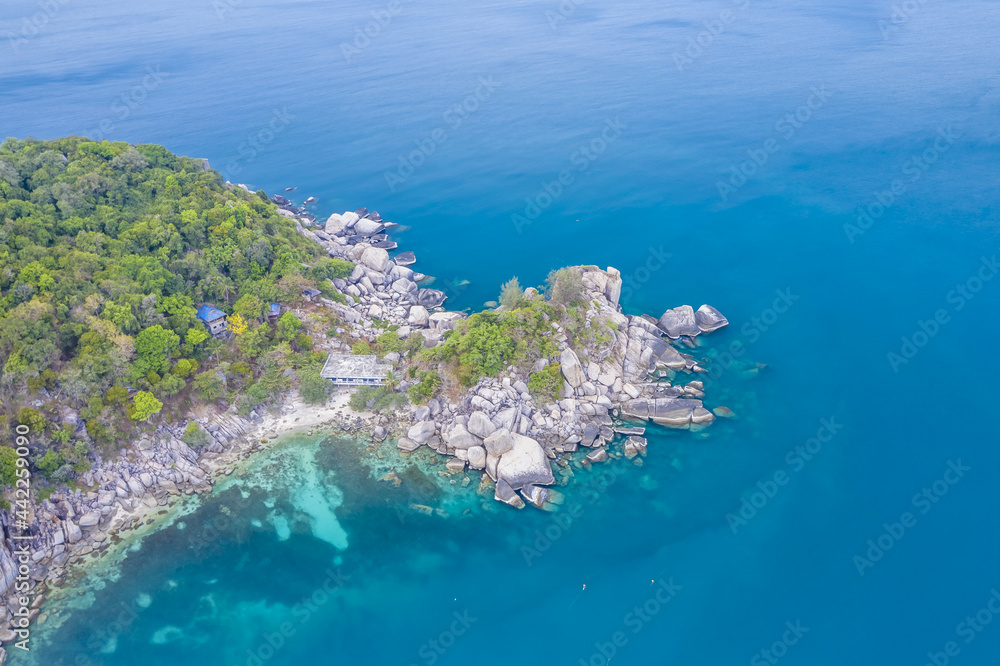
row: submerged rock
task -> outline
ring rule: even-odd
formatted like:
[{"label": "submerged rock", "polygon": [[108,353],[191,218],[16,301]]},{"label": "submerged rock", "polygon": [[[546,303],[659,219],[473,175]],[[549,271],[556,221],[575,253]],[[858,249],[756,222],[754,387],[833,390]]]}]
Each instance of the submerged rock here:
[{"label": "submerged rock", "polygon": [[409,266],[415,263],[416,261],[415,253],[412,251],[406,251],[397,255],[394,260],[395,263],[400,266]]},{"label": "submerged rock", "polygon": [[427,288],[419,289],[417,299],[419,304],[429,309],[437,307],[443,304],[447,297],[447,295],[443,292],[438,290]]},{"label": "submerged rock", "polygon": [[407,452],[412,452],[418,449],[421,445],[421,444],[407,437],[400,437],[397,442],[397,446],[400,451]]},{"label": "submerged rock", "polygon": [[499,501],[519,509],[525,506],[524,502],[521,498],[505,480],[501,479],[497,481],[494,498]]}]

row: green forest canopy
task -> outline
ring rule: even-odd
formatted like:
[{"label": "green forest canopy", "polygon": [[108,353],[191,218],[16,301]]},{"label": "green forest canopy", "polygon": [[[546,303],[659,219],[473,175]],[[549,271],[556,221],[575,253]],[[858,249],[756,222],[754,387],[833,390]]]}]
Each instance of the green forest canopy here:
[{"label": "green forest canopy", "polygon": [[[91,442],[108,443],[121,439],[132,425],[120,417],[126,413],[136,423],[149,418],[158,401],[194,393],[185,389],[193,385],[202,399],[216,399],[241,387],[252,404],[287,386],[278,369],[305,366],[313,361],[308,340],[260,323],[266,304],[295,297],[303,288],[344,269],[323,256],[322,248],[302,236],[264,195],[229,186],[201,160],[179,157],[162,147],[72,137],[51,141],[9,139],[0,144],[0,394],[4,429],[19,421],[19,409],[41,397],[81,410]],[[240,312],[251,328],[228,348],[210,338],[195,317],[197,305],[208,302],[228,313]],[[59,426],[58,419],[44,418],[42,441],[59,456],[62,450],[78,452],[73,428]]]}]

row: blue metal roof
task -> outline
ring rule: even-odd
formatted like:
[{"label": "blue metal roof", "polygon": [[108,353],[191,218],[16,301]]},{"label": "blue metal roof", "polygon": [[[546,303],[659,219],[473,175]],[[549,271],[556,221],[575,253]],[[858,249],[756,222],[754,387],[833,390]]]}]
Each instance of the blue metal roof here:
[{"label": "blue metal roof", "polygon": [[197,311],[196,315],[198,319],[207,322],[211,322],[226,316],[225,313],[210,305],[202,305]]},{"label": "blue metal roof", "polygon": [[276,314],[280,313],[281,305],[277,303],[271,303],[270,306],[270,311],[272,314]]}]

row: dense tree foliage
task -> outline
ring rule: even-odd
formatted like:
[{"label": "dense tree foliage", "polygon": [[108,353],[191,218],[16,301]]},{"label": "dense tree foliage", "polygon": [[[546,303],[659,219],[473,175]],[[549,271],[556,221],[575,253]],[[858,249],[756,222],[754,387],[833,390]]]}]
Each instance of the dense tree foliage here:
[{"label": "dense tree foliage", "polygon": [[[247,410],[288,390],[287,370],[312,364],[311,341],[294,314],[284,315],[276,330],[262,318],[269,303],[296,301],[303,287],[351,273],[352,263],[323,258],[321,248],[297,233],[293,223],[277,214],[275,205],[260,196],[226,184],[201,161],[175,156],[161,146],[103,142],[74,137],[50,141],[8,139],[0,145],[0,405],[0,429],[11,430],[18,422],[32,428],[35,468],[53,479],[83,465],[87,446],[113,446],[200,401],[232,400]],[[196,308],[204,302],[242,318],[235,343],[213,339],[196,318]]]}]

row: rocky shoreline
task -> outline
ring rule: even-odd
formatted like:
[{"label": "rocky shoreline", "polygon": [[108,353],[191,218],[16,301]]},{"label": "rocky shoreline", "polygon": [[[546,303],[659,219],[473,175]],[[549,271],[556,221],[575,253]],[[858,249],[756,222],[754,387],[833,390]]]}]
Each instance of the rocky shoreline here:
[{"label": "rocky shoreline", "polygon": [[[561,398],[547,403],[530,394],[527,374],[509,366],[495,378],[483,377],[459,399],[436,398],[388,416],[351,412],[343,398],[335,407],[305,408],[294,393],[281,406],[282,417],[238,416],[234,409],[199,421],[212,438],[199,452],[180,440],[180,429],[164,426],[122,452],[118,459],[98,463],[80,479],[92,491],[57,492],[30,509],[30,562],[19,561],[10,512],[0,510],[0,523],[5,537],[0,545],[0,642],[8,644],[24,637],[16,632],[22,597],[29,597],[28,626],[45,621],[45,595],[66,584],[68,566],[89,559],[97,559],[128,532],[152,523],[179,497],[210,492],[217,477],[232,474],[238,462],[265,447],[280,431],[304,429],[339,420],[344,431],[369,433],[377,443],[392,437],[404,457],[424,446],[446,456],[448,473],[480,473],[479,491],[518,509],[528,504],[550,510],[562,501],[551,465],[568,465],[568,456],[586,448],[585,465],[606,461],[612,440],[624,438],[623,455],[640,463],[647,447],[643,428],[625,422],[649,421],[672,428],[701,430],[717,417],[702,404],[704,385],[695,377],[705,369],[676,346],[696,347],[696,337],[729,324],[712,306],[672,308],[659,317],[623,315],[619,303],[622,281],[617,269],[581,265],[578,269],[586,292],[586,323],[608,321],[611,341],[578,350],[571,349],[566,332],[554,321],[550,335],[559,353],[535,363],[532,372],[557,363],[564,382]],[[401,338],[419,334],[428,348],[440,344],[466,313],[444,310],[445,292],[418,286],[427,278],[409,267],[417,261],[412,251],[389,255],[397,246],[385,232],[396,226],[367,209],[331,215],[321,227],[282,197],[274,197],[283,215],[294,220],[299,231],[323,246],[329,255],[355,263],[352,275],[331,282],[347,302],[320,301],[350,328],[350,337],[370,341],[391,324]],[[29,590],[15,592],[15,582],[28,584]],[[722,406],[715,411],[723,416],[732,414]],[[399,363],[398,355],[388,354],[387,361]],[[0,646],[0,666],[7,657]]]},{"label": "rocky shoreline", "polygon": [[[561,502],[550,465],[583,447],[590,449],[586,460],[593,464],[607,459],[616,420],[649,421],[672,428],[698,430],[707,427],[717,417],[702,404],[704,384],[695,377],[705,370],[674,344],[696,347],[696,337],[728,325],[726,318],[712,306],[702,305],[697,311],[687,305],[666,310],[661,317],[622,315],[619,301],[623,281],[617,269],[578,266],[587,308],[584,318],[587,328],[603,321],[610,332],[610,342],[574,350],[559,323],[552,322],[551,338],[560,353],[537,361],[531,371],[538,372],[550,363],[558,363],[564,382],[561,399],[550,402],[535,399],[528,390],[528,374],[510,366],[495,378],[484,377],[459,400],[431,399],[427,405],[411,408],[412,424],[398,440],[399,450],[410,453],[423,445],[451,458],[446,464],[450,472],[482,471],[482,487],[494,484],[494,499],[519,508],[527,502],[541,508]],[[332,280],[333,286],[346,296],[346,305],[327,300],[323,303],[352,326],[351,336],[370,341],[388,325],[395,325],[399,336],[423,335],[425,347],[435,347],[466,313],[444,310],[445,293],[419,286],[422,276],[408,267],[417,260],[411,251],[391,258],[388,250],[398,247],[384,232],[391,227],[378,213],[363,209],[330,216],[321,230],[299,223],[300,231],[322,245],[331,257],[349,260],[356,266],[349,278]],[[631,458],[646,453],[641,427],[630,431],[624,453]],[[691,375],[686,383],[674,385],[677,376]],[[537,292],[529,287],[525,297],[537,297]]]}]

